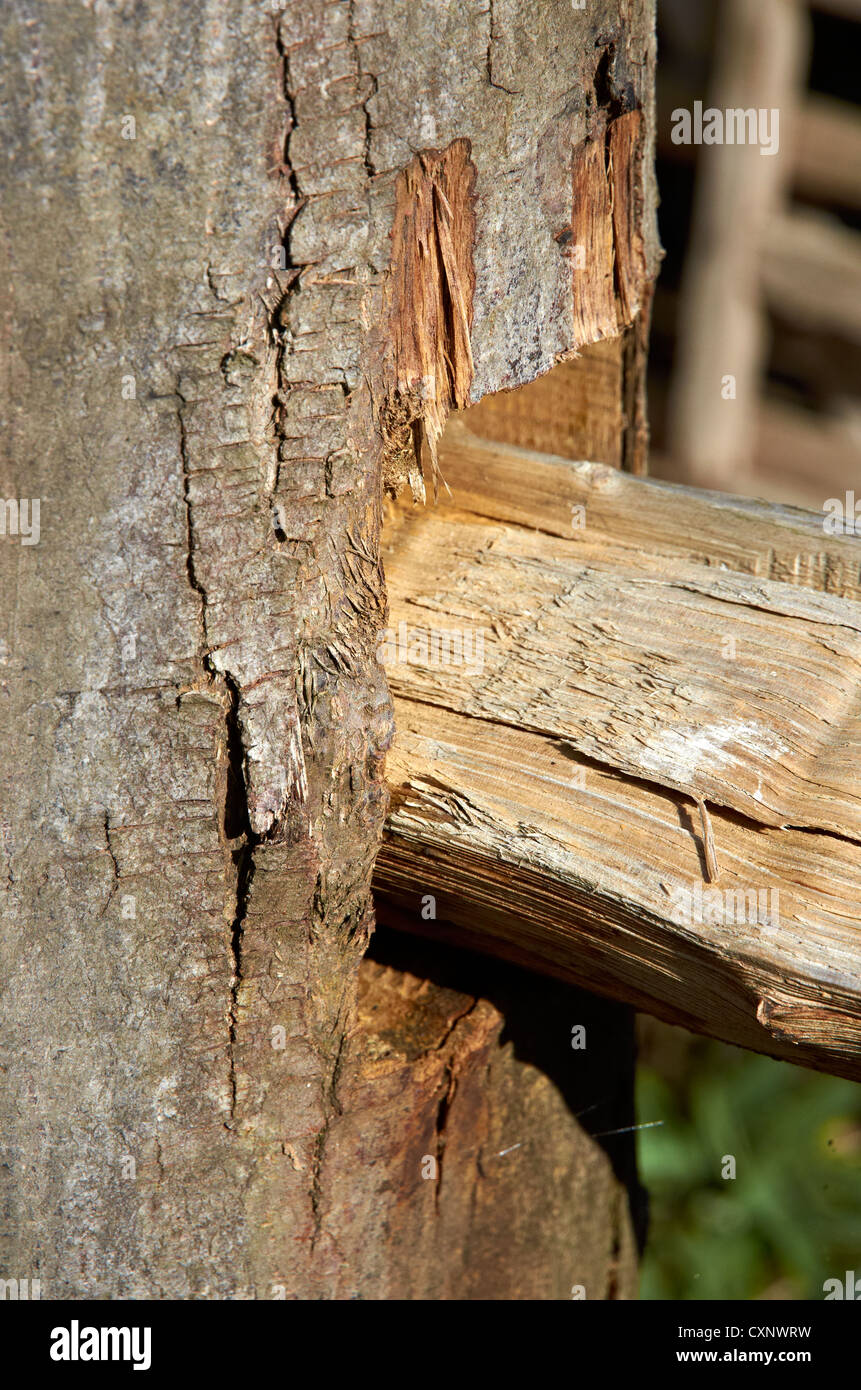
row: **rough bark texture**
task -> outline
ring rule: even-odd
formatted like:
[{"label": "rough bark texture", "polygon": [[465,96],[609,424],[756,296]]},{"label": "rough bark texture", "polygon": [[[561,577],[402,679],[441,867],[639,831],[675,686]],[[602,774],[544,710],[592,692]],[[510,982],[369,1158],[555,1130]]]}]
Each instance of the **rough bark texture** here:
[{"label": "rough bark texture", "polygon": [[[400,1178],[401,1068],[416,1089],[415,1114],[430,1115],[451,1083],[397,1050],[388,1072],[357,1010],[358,967],[372,927],[368,885],[386,807],[382,762],[393,732],[390,699],[374,652],[386,609],[379,543],[386,401],[398,383],[387,378],[384,316],[398,181],[416,155],[468,139],[476,178],[471,399],[543,373],[576,344],[570,267],[554,235],[571,221],[572,147],[587,137],[603,107],[643,111],[643,238],[652,270],[651,5],[603,0],[584,9],[514,0],[452,7],[395,0],[277,4],[216,0],[194,7],[11,0],[3,9],[3,279],[11,288],[4,323],[4,496],[42,499],[39,545],[3,537],[3,694],[16,741],[3,772],[4,1185],[3,1275],[41,1278],[44,1296],[372,1297],[391,1293],[399,1238],[379,1225],[380,1192]],[[556,1296],[567,1281],[604,1293],[631,1285],[607,1236],[614,1181],[596,1144],[535,1151],[530,1191],[573,1190],[588,1171],[608,1200],[562,1204],[548,1255],[519,1280],[514,1253],[506,1295]],[[530,1130],[575,1123],[551,1086],[504,1048],[499,1017],[482,1006],[458,1025],[458,1049],[489,1064],[494,1126],[529,1109]],[[411,1258],[430,1269],[411,1291],[494,1291],[445,1272],[453,1253],[419,1225],[408,1227]],[[473,1240],[496,1241],[510,1219],[511,1190],[472,1207]],[[518,1240],[542,1244],[542,1213],[531,1207]],[[361,1146],[378,1125],[384,1174]]]}]

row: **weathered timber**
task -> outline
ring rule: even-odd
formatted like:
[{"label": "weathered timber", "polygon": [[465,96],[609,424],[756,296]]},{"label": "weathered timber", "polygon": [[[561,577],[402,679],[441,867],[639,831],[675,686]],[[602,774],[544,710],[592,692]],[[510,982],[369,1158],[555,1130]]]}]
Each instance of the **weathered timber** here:
[{"label": "weathered timber", "polygon": [[[791,180],[793,121],[799,100],[809,42],[809,21],[803,5],[775,0],[727,0],[721,14],[708,105],[721,110],[754,108],[779,112],[778,147],[771,156],[763,157],[758,143],[716,145],[701,149],[691,239],[685,265],[668,425],[671,451],[688,470],[687,481],[728,491],[740,486],[753,456],[755,407],[766,356],[766,328],[761,295],[761,276],[771,251],[770,224],[780,208]],[[726,377],[731,378],[732,396],[725,399]]]},{"label": "weathered timber", "polygon": [[[359,977],[357,1041],[350,1055],[362,1063],[359,1075],[348,1062],[344,1107],[320,1198],[332,1212],[351,1207],[359,1170],[377,1221],[389,1234],[385,1246],[369,1243],[360,1225],[352,1222],[337,1234],[341,1259],[331,1294],[397,1298],[572,1298],[576,1289],[589,1300],[636,1297],[636,1244],[644,1238],[644,1202],[634,1173],[633,1020],[629,1009],[488,958],[384,930],[376,933]],[[589,1053],[571,1051],[574,1026],[588,1029]]]},{"label": "weathered timber", "polygon": [[648,335],[649,308],[642,309],[634,325],[619,337],[584,346],[576,357],[560,361],[555,368],[522,387],[489,395],[470,408],[471,427],[484,439],[571,458],[587,458],[641,475],[647,471],[648,431],[645,406],[645,342]]},{"label": "weathered timber", "polygon": [[[861,599],[861,546],[854,536],[828,533],[823,526],[824,516],[801,508],[683,487],[652,479],[632,480],[615,469],[565,458],[540,457],[537,451],[495,447],[485,436],[488,408],[522,394],[514,392],[488,398],[463,417],[453,417],[445,436],[444,473],[453,505],[471,513],[576,540],[581,547],[599,543],[605,551],[630,552],[630,562],[658,568],[665,558],[675,558],[852,599]],[[524,398],[544,383],[538,382],[522,390]],[[546,398],[554,399],[547,377]]]},{"label": "weathered timber", "polygon": [[[449,1097],[447,1068],[408,1052],[386,1073],[372,1019],[359,1022],[360,962],[373,927],[370,878],[388,803],[382,763],[392,735],[392,703],[375,653],[386,604],[378,541],[383,484],[422,473],[402,434],[430,439],[447,406],[531,381],[581,345],[572,263],[559,236],[572,226],[574,153],[626,113],[638,127],[636,212],[648,275],[657,263],[652,169],[654,36],[651,0],[597,0],[588,7],[501,0],[489,7],[394,0],[209,0],[207,6],[78,4],[75,0],[13,0],[2,8],[3,266],[4,498],[41,498],[41,543],[2,537],[2,698],[18,746],[2,767],[2,1203],[0,1275],[41,1279],[43,1297],[382,1297],[403,1286],[417,1296],[465,1288],[552,1297],[577,1275],[601,1295],[632,1285],[632,1253],[607,1213],[627,1194],[591,1141],[533,1152],[529,1191],[604,1189],[588,1231],[579,1204],[561,1204],[553,1234],[533,1209],[504,1277],[476,1248],[500,1251],[512,1197],[447,1144],[439,1205],[451,1231],[459,1211],[474,1263],[458,1286],[461,1248],[424,1220],[434,1198],[398,1145],[405,1089],[423,1126]],[[498,1018],[477,1007],[457,1024],[457,1049],[486,1059],[495,1125],[517,1127],[528,1090],[535,1131],[559,1125],[560,1101],[510,1049]],[[417,242],[402,233],[420,225],[433,253],[430,280],[406,273]],[[401,329],[416,308],[419,282],[426,309],[417,353]],[[381,1203],[400,1191],[416,1210],[381,1224]],[[452,286],[465,286],[462,314],[450,317]]]},{"label": "weathered timber", "polygon": [[826,214],[797,210],[774,217],[768,229],[768,253],[763,261],[762,278],[765,295],[773,309],[786,319],[806,331],[828,331],[857,344],[861,339],[861,235]]},{"label": "weathered timber", "polygon": [[[625,477],[604,467],[539,457],[470,439],[462,424],[440,456],[453,495],[433,510],[401,509],[390,517],[386,555],[391,607],[387,667],[397,697],[397,742],[388,764],[394,799],[375,878],[381,894],[397,902],[408,925],[509,955],[713,1036],[846,1075],[861,1076],[861,810],[856,772],[861,751],[861,603],[818,590],[857,584],[860,542],[823,536],[822,518]],[[435,895],[437,916],[457,925],[446,929],[422,918],[423,894]]]},{"label": "weathered timber", "polygon": [[[492,522],[479,515],[442,506],[427,513],[402,511],[399,533],[393,528],[386,560],[390,589],[390,639],[381,646],[394,693],[563,738],[577,751],[625,772],[731,809],[762,825],[801,826],[861,839],[861,797],[853,759],[861,737],[861,603],[791,585],[658,556],[591,540],[588,521],[579,541]],[[432,658],[447,630],[453,657]]]}]

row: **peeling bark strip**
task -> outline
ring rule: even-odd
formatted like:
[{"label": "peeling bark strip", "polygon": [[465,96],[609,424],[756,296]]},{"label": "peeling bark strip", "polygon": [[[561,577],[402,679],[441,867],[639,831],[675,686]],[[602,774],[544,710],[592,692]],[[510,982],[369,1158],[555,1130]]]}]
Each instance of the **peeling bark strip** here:
[{"label": "peeling bark strip", "polygon": [[578,347],[606,338],[613,338],[632,323],[640,308],[647,275],[647,269],[641,225],[642,191],[642,115],[635,109],[611,121],[575,150],[572,167],[573,209],[571,228],[563,234],[572,256],[575,335]]},{"label": "peeling bark strip", "polygon": [[620,312],[620,327],[630,325],[640,310],[647,279],[647,269],[642,229],[643,222],[642,159],[642,114],[635,110],[621,116],[610,124],[608,131],[609,152],[608,167],[615,247],[615,269]]},{"label": "peeling bark strip", "polygon": [[468,406],[473,376],[473,361],[470,341],[475,283],[473,252],[475,237],[474,187],[476,174],[468,139],[454,139],[445,150],[419,152],[398,178],[388,299],[391,340],[384,371],[389,386],[380,417],[387,443],[385,483],[395,493],[404,480],[409,481],[414,497],[425,500],[423,442],[427,446],[436,497],[438,483],[437,444],[450,410]]}]

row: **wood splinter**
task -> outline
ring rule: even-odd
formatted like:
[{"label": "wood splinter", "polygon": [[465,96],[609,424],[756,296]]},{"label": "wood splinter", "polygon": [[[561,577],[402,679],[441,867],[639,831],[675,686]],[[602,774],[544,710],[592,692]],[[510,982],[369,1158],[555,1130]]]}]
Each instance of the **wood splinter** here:
[{"label": "wood splinter", "polygon": [[720,872],[716,856],[715,844],[710,816],[702,798],[694,796],[700,815],[705,854],[706,874],[708,882],[716,882],[719,878]]}]

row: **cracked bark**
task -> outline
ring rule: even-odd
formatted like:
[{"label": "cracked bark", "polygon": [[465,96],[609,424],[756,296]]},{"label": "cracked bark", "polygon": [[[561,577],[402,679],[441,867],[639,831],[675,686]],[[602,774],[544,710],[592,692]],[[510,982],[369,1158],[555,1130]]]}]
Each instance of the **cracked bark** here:
[{"label": "cracked bark", "polygon": [[[11,0],[4,10],[4,269],[13,289],[5,327],[6,495],[42,498],[42,542],[3,546],[4,697],[20,732],[4,791],[4,1061],[8,1087],[0,1105],[10,1218],[0,1246],[0,1273],[41,1278],[44,1297],[564,1296],[571,1281],[605,1288],[611,1251],[612,1161],[580,1128],[542,1066],[519,1058],[500,1010],[481,1002],[457,1027],[494,1104],[484,1104],[485,1136],[519,1116],[536,1131],[553,1125],[561,1197],[542,1207],[546,1160],[536,1151],[517,1183],[479,1179],[466,1059],[446,1121],[446,1182],[435,1199],[406,1154],[400,1119],[413,1118],[424,1141],[446,1059],[431,1052],[381,1064],[379,1039],[357,1004],[360,963],[372,928],[369,883],[387,803],[382,766],[391,739],[391,701],[374,654],[387,609],[379,554],[386,382],[380,341],[398,180],[416,155],[468,138],[477,172],[471,398],[533,380],[576,343],[570,268],[553,235],[570,219],[572,149],[588,132],[597,54],[616,43],[606,77],[645,120],[643,232],[649,273],[655,268],[650,172],[652,17],[648,3],[590,5],[589,12],[495,0],[488,75],[488,11],[406,4],[406,0],[286,3],[281,15],[248,0],[212,3],[203,24],[160,1],[83,10],[69,1]],[[436,1017],[447,986],[428,977],[416,1023]],[[627,1068],[630,1046],[607,1035],[605,1062]]]}]

